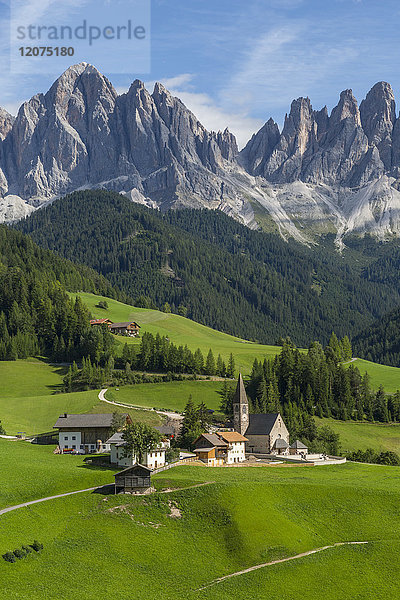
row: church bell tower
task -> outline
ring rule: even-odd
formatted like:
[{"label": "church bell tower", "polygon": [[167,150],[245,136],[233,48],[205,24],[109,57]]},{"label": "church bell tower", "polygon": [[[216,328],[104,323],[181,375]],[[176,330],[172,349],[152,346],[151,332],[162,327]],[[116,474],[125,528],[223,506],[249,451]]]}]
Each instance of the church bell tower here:
[{"label": "church bell tower", "polygon": [[248,401],[244,385],[243,378],[240,372],[237,384],[235,395],[233,401],[233,412],[234,430],[244,435],[247,429],[249,424],[248,409]]}]

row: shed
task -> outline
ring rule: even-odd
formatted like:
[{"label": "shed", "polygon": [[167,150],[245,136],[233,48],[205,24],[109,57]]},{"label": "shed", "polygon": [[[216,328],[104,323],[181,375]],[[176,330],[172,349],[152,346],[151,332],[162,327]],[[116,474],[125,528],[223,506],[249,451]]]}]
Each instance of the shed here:
[{"label": "shed", "polygon": [[288,448],[289,448],[289,444],[283,438],[280,438],[276,439],[272,450],[276,450],[278,454],[284,454],[286,453]]},{"label": "shed", "polygon": [[308,447],[300,441],[296,440],[295,442],[290,445],[289,452],[291,454],[307,454],[308,452]]},{"label": "shed", "polygon": [[126,492],[143,492],[151,487],[151,469],[138,463],[115,474],[115,494],[118,490]]}]

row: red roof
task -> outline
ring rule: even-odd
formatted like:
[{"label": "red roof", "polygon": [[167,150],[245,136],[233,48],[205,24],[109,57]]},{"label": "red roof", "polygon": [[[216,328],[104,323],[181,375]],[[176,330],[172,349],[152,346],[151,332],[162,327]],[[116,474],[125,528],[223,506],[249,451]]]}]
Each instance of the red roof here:
[{"label": "red roof", "polygon": [[90,324],[93,325],[102,324],[106,324],[111,323],[110,319],[106,318],[101,318],[103,319],[94,319],[90,320]]}]

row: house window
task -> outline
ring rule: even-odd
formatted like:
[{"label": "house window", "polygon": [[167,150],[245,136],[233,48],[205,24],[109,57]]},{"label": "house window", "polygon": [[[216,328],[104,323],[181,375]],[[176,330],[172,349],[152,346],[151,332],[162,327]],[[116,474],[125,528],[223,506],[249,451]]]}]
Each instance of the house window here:
[{"label": "house window", "polygon": [[102,449],[106,449],[106,445],[102,445]]},{"label": "house window", "polygon": [[75,441],[76,440],[76,436],[72,436],[72,440]]},{"label": "house window", "polygon": [[76,445],[72,445],[72,449],[76,449]]},{"label": "house window", "polygon": [[68,437],[66,435],[64,438],[65,441],[68,441]]},{"label": "house window", "polygon": [[85,448],[84,447],[81,443],[80,448],[81,449]]}]

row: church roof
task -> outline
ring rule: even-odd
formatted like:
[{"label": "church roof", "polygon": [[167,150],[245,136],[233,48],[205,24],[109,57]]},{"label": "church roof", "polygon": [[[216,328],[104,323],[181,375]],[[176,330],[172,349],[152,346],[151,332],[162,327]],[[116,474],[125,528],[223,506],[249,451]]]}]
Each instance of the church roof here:
[{"label": "church roof", "polygon": [[242,376],[240,372],[239,376],[236,389],[235,394],[233,401],[233,403],[248,404],[248,401]]},{"label": "church roof", "polygon": [[249,425],[245,433],[246,436],[251,435],[268,435],[271,431],[280,413],[270,413],[268,414],[249,414]]}]

